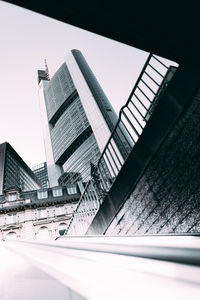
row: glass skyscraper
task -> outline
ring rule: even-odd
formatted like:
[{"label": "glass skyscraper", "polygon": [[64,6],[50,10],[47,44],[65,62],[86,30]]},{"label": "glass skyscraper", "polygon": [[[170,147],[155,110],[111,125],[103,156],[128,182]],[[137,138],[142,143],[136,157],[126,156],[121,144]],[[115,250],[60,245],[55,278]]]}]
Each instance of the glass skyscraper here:
[{"label": "glass skyscraper", "polygon": [[33,167],[32,170],[33,172],[41,182],[43,188],[47,188],[48,186],[48,179],[47,166],[46,162],[44,162],[40,164]]},{"label": "glass skyscraper", "polygon": [[3,194],[3,192],[10,188],[14,188],[15,187],[19,188],[23,191],[28,191],[33,190],[40,189],[42,185],[40,181],[35,175],[32,171],[23,160],[17,153],[9,143],[5,142],[5,143],[0,144],[0,194]]},{"label": "glass skyscraper", "polygon": [[72,50],[67,56],[65,61],[50,80],[47,71],[38,70],[38,76],[40,103],[44,137],[44,141],[47,161],[47,167],[50,186],[54,186],[58,184],[58,179],[65,173],[78,173],[84,182],[90,179],[90,162],[96,164],[117,121],[117,116],[110,103],[96,79],[82,54],[79,50]]}]

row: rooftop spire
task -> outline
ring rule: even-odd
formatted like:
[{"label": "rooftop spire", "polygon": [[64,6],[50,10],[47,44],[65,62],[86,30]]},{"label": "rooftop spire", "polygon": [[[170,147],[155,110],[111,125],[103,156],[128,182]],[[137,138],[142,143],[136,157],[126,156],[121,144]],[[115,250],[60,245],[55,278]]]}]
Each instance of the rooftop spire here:
[{"label": "rooftop spire", "polygon": [[45,71],[47,75],[47,79],[50,80],[49,72],[46,58],[44,61],[45,63]]}]

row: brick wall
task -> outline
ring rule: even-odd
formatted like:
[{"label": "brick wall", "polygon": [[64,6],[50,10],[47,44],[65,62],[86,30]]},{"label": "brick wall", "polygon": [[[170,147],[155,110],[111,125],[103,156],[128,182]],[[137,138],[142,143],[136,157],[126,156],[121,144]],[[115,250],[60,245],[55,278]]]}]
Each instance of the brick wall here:
[{"label": "brick wall", "polygon": [[177,123],[150,163],[130,196],[116,216],[106,232],[106,234],[138,234],[169,233],[200,232],[200,90],[193,99],[189,106]]}]

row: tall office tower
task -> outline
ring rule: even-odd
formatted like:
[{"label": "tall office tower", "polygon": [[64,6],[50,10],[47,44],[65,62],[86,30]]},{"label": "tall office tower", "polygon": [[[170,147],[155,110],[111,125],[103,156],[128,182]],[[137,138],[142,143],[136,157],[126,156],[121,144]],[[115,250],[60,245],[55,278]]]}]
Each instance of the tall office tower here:
[{"label": "tall office tower", "polygon": [[64,186],[70,184],[76,183],[80,181],[82,181],[82,177],[80,173],[74,172],[66,172],[60,176],[58,180],[59,185],[63,186],[64,184]]},{"label": "tall office tower", "polygon": [[49,186],[48,181],[47,167],[47,163],[45,162],[42,163],[33,167],[32,170],[33,172],[41,182],[43,188],[47,188]]},{"label": "tall office tower", "polygon": [[28,191],[33,190],[40,189],[42,185],[40,181],[35,175],[32,171],[23,160],[12,147],[9,143],[5,142],[5,143],[0,144],[0,194],[3,194],[3,192],[10,188],[14,187],[18,187],[19,188],[23,191]]},{"label": "tall office tower", "polygon": [[81,52],[77,50],[71,50],[67,56],[65,61],[54,75],[50,81],[48,72],[40,70],[38,72],[39,94],[42,120],[49,181],[51,187],[59,184],[58,180],[63,173],[67,174],[78,173],[84,182],[90,179],[90,162],[96,164],[118,119],[116,114],[87,63]]}]

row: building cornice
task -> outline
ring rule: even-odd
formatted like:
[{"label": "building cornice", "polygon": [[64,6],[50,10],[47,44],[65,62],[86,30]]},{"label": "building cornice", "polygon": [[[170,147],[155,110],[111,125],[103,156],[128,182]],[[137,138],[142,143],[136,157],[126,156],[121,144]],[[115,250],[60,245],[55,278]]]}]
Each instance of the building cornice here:
[{"label": "building cornice", "polygon": [[5,213],[25,210],[26,209],[32,209],[42,207],[46,207],[59,204],[71,203],[75,203],[79,201],[79,195],[77,198],[59,199],[49,199],[45,201],[38,200],[38,203],[37,200],[30,203],[25,203],[25,200],[18,200],[16,201],[16,205],[9,205],[9,202],[7,202],[9,206],[5,206],[4,207],[5,203],[1,203],[0,205],[4,205],[1,207],[0,208],[0,214]]},{"label": "building cornice", "polygon": [[13,230],[22,228],[22,224],[20,223],[12,223],[14,224],[4,225],[0,226],[0,230],[2,231]]},{"label": "building cornice", "polygon": [[69,214],[67,215],[63,215],[62,217],[57,216],[49,218],[45,218],[38,220],[33,221],[33,226],[42,225],[48,224],[50,223],[61,222],[65,222],[71,219],[72,215],[73,214]]}]

